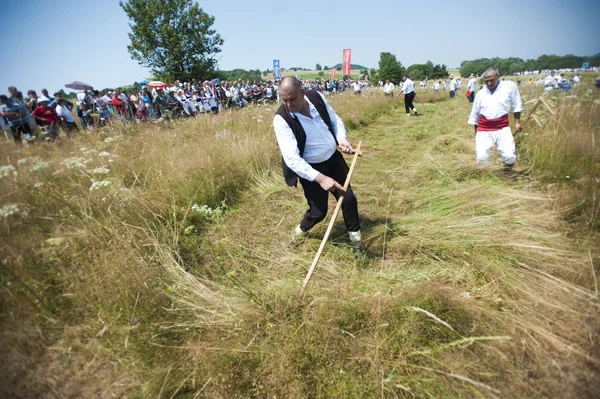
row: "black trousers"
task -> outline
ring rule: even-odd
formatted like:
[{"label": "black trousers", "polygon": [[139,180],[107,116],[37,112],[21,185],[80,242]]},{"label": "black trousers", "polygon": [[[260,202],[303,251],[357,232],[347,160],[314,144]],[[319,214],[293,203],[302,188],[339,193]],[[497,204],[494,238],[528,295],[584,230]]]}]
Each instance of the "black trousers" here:
[{"label": "black trousers", "polygon": [[406,113],[410,113],[410,109],[414,109],[413,101],[415,96],[415,92],[413,90],[413,92],[406,94],[405,95],[405,107]]},{"label": "black trousers", "polygon": [[[325,218],[328,210],[328,197],[329,191],[324,191],[317,182],[313,182],[300,178],[300,182],[302,186],[309,208],[306,212],[300,226],[303,231],[307,231]],[[324,162],[320,163],[311,164],[312,167],[323,174],[332,178],[343,186],[345,182],[349,169],[342,155],[339,151],[335,151],[331,158]],[[358,212],[357,200],[350,186],[349,186],[342,202],[342,211],[345,223],[348,231],[360,231],[360,222]],[[336,191],[333,195],[337,200],[341,194]]]}]

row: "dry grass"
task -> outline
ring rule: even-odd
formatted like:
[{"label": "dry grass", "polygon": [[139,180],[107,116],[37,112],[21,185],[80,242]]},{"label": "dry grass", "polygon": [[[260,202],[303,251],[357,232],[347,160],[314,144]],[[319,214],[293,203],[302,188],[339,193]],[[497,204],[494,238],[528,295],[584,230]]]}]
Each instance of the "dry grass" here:
[{"label": "dry grass", "polygon": [[[357,97],[347,93],[330,100],[351,129],[351,141],[362,139],[365,150],[353,184],[359,200],[368,257],[364,263],[354,263],[341,223],[336,227],[305,298],[299,298],[299,287],[326,227],[320,224],[305,244],[293,250],[284,244],[305,207],[302,192],[285,187],[278,167],[279,155],[270,124],[274,108],[263,107],[163,125],[115,126],[97,135],[81,137],[60,147],[42,146],[16,151],[7,145],[0,149],[4,165],[12,164],[19,174],[7,170],[0,192],[3,204],[18,204],[18,213],[4,218],[0,233],[2,241],[1,306],[2,390],[4,396],[262,397],[557,397],[593,397],[598,394],[598,302],[595,272],[598,267],[597,237],[593,222],[584,229],[565,220],[565,195],[584,193],[590,168],[582,168],[576,183],[548,186],[546,175],[555,162],[535,159],[547,150],[560,162],[574,162],[557,154],[568,148],[587,161],[598,155],[574,132],[558,126],[590,127],[587,131],[597,135],[597,120],[583,98],[576,114],[560,105],[560,116],[545,130],[533,130],[519,143],[520,163],[513,178],[475,168],[471,130],[464,125],[469,106],[463,98],[447,102],[444,94],[419,95],[421,118],[405,117],[402,105],[374,91]],[[64,166],[63,159],[77,156],[82,164],[73,169]],[[110,181],[112,185],[91,190],[92,179]],[[594,205],[586,202],[580,220],[587,220]],[[214,212],[198,212],[193,206],[208,205]],[[554,148],[542,134],[555,134]],[[41,159],[18,164],[24,157]],[[558,136],[571,134],[563,143]]]}]

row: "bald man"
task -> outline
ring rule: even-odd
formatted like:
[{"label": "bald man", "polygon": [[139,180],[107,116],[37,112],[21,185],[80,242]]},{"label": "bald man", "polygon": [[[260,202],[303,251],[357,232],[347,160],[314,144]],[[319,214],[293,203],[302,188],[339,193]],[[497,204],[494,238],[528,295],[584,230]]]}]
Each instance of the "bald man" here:
[{"label": "bald man", "polygon": [[300,223],[295,229],[292,235],[292,244],[297,244],[301,237],[305,237],[310,229],[325,218],[327,212],[329,191],[338,199],[343,193],[342,211],[356,259],[362,255],[360,223],[356,198],[350,186],[345,192],[343,187],[348,171],[348,167],[342,155],[337,149],[338,144],[344,154],[354,154],[355,150],[346,137],[346,131],[343,122],[319,92],[313,90],[305,91],[300,81],[293,77],[284,77],[281,82],[279,91],[282,103],[275,114],[273,122],[277,140],[282,154],[282,166],[286,183],[290,186],[296,186],[299,177],[309,208]]}]

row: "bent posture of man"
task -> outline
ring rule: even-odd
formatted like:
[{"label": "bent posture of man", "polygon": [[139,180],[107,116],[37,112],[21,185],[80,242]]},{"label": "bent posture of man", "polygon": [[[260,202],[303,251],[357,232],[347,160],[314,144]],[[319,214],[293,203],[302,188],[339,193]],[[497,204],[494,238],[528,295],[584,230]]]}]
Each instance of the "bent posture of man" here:
[{"label": "bent posture of man", "polygon": [[415,115],[419,114],[413,104],[414,97],[415,99],[414,85],[413,81],[405,74],[402,79],[404,83],[403,82],[402,90],[396,97],[402,93],[404,94],[405,106],[406,115],[410,116],[410,110],[412,109]]},{"label": "bent posture of man", "polygon": [[342,211],[346,226],[349,232],[350,241],[355,251],[355,256],[359,258],[361,251],[361,234],[357,200],[350,186],[345,191],[343,186],[348,173],[348,167],[341,153],[336,149],[339,144],[343,153],[352,154],[356,151],[346,137],[346,131],[343,122],[319,92],[313,90],[305,91],[299,81],[293,77],[284,77],[281,82],[279,91],[282,103],[275,114],[273,122],[277,140],[282,154],[282,166],[287,185],[296,186],[298,176],[309,207],[301,221],[292,234],[292,244],[297,243],[299,238],[304,236],[318,223],[324,219],[327,213],[329,191],[338,199],[343,193]]},{"label": "bent posture of man", "polygon": [[523,126],[520,121],[520,114],[524,110],[518,89],[515,83],[511,81],[500,81],[498,72],[496,68],[489,68],[483,75],[485,87],[476,94],[468,124],[474,125],[476,142],[477,161],[480,166],[488,166],[489,150],[494,144],[500,152],[507,170],[511,170],[516,159],[514,139],[509,126],[508,114],[512,109],[515,120],[515,125],[517,132],[523,131]]}]

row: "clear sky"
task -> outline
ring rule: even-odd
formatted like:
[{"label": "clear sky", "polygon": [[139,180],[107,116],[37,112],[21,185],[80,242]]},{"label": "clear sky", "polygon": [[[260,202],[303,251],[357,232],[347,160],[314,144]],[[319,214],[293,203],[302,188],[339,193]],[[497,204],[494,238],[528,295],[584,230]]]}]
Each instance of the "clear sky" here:
[{"label": "clear sky", "polygon": [[[373,1],[333,0],[237,0],[199,2],[205,12],[215,17],[214,29],[226,40],[218,57],[220,69],[272,69],[272,59],[280,59],[283,69],[294,66],[312,68],[317,64],[332,66],[342,61],[342,48],[352,48],[352,63],[377,68],[380,52],[392,52],[404,66],[428,61],[445,64],[450,68],[459,66],[462,60],[486,57],[507,57],[536,58],[542,54],[558,54],[594,55],[600,52],[600,0],[544,1],[513,0],[484,2],[467,0],[447,1],[440,0],[418,1],[379,0]],[[130,84],[150,77],[150,72],[133,61],[127,51],[129,22],[118,0],[0,0],[3,34],[0,43],[0,93],[6,93],[8,86],[14,85],[25,94],[28,89],[39,91],[44,87],[54,92],[73,80],[85,81],[98,89]]]}]

